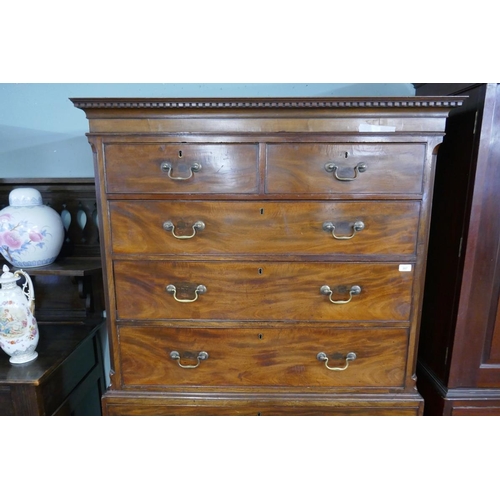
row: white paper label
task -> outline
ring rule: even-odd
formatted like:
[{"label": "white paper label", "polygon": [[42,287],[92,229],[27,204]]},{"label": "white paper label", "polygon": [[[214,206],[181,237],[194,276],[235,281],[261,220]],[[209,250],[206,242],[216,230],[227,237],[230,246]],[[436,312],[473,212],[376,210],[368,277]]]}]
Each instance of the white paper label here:
[{"label": "white paper label", "polygon": [[380,125],[367,124],[363,123],[359,125],[359,132],[393,132],[397,131],[395,126]]},{"label": "white paper label", "polygon": [[404,272],[408,272],[412,271],[412,265],[410,264],[403,264],[399,265],[399,271]]}]

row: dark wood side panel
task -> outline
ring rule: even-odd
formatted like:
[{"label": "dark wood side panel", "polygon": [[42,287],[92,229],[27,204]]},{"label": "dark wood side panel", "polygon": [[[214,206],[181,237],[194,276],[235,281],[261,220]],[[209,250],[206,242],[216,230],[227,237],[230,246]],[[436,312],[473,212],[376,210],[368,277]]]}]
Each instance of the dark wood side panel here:
[{"label": "dark wood side panel", "polygon": [[498,83],[488,84],[425,84],[452,93],[470,94],[462,108],[451,112],[447,124],[446,135],[438,157],[433,213],[419,355],[418,386],[426,401],[426,415],[494,415],[500,405],[500,222],[499,215],[500,169],[500,89]]},{"label": "dark wood side panel", "polygon": [[461,238],[466,238],[474,173],[472,169],[473,159],[477,154],[477,145],[472,140],[473,132],[478,120],[480,125],[482,117],[477,114],[477,110],[483,107],[485,88],[477,88],[469,92],[469,97],[461,108],[451,111],[446,124],[446,134],[438,153],[437,159],[426,276],[422,313],[419,349],[419,359],[443,381],[447,379],[458,306],[460,298],[459,291],[467,241]]},{"label": "dark wood side panel", "polygon": [[486,89],[485,105],[481,127],[482,140],[478,153],[468,238],[465,257],[465,269],[461,291],[462,300],[457,313],[461,320],[457,325],[454,351],[453,355],[454,361],[450,374],[450,387],[476,386],[481,387],[500,387],[500,365],[493,365],[490,352],[495,333],[494,328],[500,292],[500,262],[499,258],[500,242],[499,191],[500,193],[500,148],[500,86],[496,84],[487,84]]},{"label": "dark wood side panel", "polygon": [[10,416],[14,415],[14,410],[11,392],[11,387],[0,387],[0,416]]}]

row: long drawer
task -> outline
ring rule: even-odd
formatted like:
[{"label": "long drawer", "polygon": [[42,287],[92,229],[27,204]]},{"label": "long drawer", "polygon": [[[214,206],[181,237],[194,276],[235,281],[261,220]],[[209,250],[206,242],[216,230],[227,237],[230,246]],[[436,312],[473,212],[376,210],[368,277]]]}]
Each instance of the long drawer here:
[{"label": "long drawer", "polygon": [[283,262],[224,262],[122,261],[116,260],[114,266],[118,319],[195,319],[345,321],[409,321],[414,267],[408,264],[402,266],[395,263],[319,263]]},{"label": "long drawer", "polygon": [[111,193],[257,193],[258,177],[258,144],[224,144],[120,143],[105,144],[105,170],[107,191]]},{"label": "long drawer", "polygon": [[368,143],[335,143],[331,144],[305,143],[267,144],[267,193],[288,193],[361,194],[380,193],[389,194],[412,193],[422,193],[423,169],[425,154],[425,145],[416,143],[406,144]]},{"label": "long drawer", "polygon": [[232,330],[220,328],[211,329],[172,328],[123,326],[119,328],[121,371],[124,385],[128,387],[139,386],[274,386],[303,387],[401,387],[404,382],[408,335],[406,329],[342,329],[328,328],[318,329],[276,328]]},{"label": "long drawer", "polygon": [[420,204],[415,202],[254,202],[142,201],[113,201],[108,204],[112,229],[112,249],[115,254],[140,253],[162,255],[174,254],[203,255],[250,254],[365,255],[410,255],[416,252],[416,239]]}]

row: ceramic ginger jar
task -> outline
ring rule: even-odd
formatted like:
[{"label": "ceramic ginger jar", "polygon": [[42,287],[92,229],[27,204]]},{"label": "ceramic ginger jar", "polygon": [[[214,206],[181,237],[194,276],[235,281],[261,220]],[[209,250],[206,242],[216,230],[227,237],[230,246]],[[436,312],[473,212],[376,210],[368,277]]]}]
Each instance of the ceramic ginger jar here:
[{"label": "ceramic ginger jar", "polygon": [[53,209],[43,204],[40,192],[33,188],[16,188],[9,193],[9,205],[0,211],[0,252],[9,263],[20,268],[26,268],[44,266],[52,263],[58,256],[63,244],[65,231],[61,216]]},{"label": "ceramic ginger jar", "polygon": [[[0,348],[10,357],[9,361],[13,364],[21,364],[34,360],[38,355],[36,349],[39,338],[38,326],[34,314],[34,293],[32,281],[28,274],[21,270],[11,273],[5,264],[0,279]],[[25,276],[26,282],[22,289],[17,283],[21,276]]]}]

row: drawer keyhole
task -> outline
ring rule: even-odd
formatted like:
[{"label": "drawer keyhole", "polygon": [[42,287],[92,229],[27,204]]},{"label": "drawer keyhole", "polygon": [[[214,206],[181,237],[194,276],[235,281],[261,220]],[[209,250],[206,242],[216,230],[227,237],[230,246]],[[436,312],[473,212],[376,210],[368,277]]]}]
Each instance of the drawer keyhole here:
[{"label": "drawer keyhole", "polygon": [[260,214],[263,215],[264,214],[264,210],[262,207],[260,210]]},{"label": "drawer keyhole", "polygon": [[263,268],[259,268],[258,271],[258,272],[261,276],[263,273]]},{"label": "drawer keyhole", "polygon": [[183,155],[182,150],[179,150],[178,155],[179,158],[182,158]]},{"label": "drawer keyhole", "polygon": [[259,332],[258,337],[261,341],[263,339],[263,335],[264,334],[260,333]]}]

